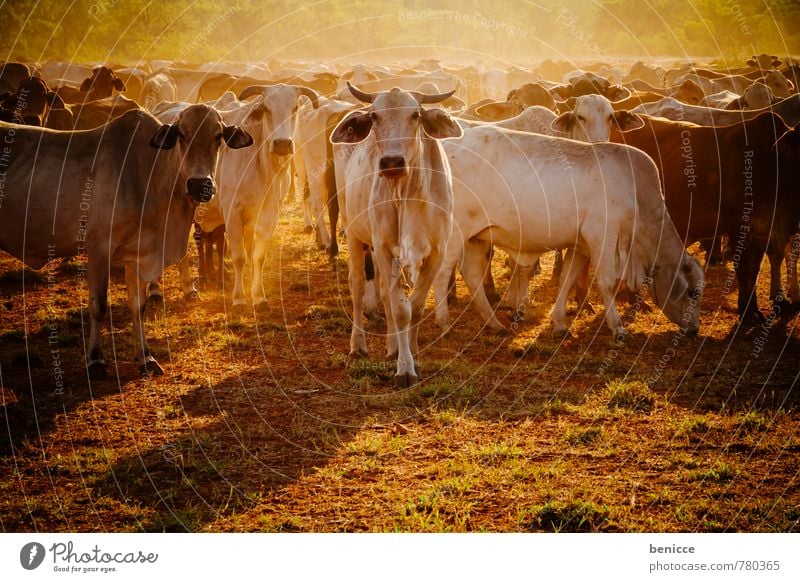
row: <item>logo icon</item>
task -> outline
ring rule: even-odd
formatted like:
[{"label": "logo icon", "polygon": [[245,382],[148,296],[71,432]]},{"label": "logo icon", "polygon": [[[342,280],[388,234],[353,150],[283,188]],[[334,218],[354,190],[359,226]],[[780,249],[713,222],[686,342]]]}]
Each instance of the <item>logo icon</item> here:
[{"label": "logo icon", "polygon": [[27,570],[33,570],[40,566],[45,557],[45,549],[42,544],[35,542],[31,542],[24,545],[20,552],[20,562],[23,568]]}]

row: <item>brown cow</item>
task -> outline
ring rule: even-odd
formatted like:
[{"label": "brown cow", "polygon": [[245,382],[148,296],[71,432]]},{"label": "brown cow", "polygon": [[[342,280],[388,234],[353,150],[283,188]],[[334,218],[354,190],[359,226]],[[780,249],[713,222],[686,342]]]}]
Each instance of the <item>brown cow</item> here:
[{"label": "brown cow", "polygon": [[[631,145],[648,153],[659,166],[667,207],[677,230],[686,243],[728,234],[739,289],[738,311],[741,322],[754,323],[764,320],[753,293],[761,261],[765,251],[773,265],[780,265],[785,250],[800,221],[800,200],[794,190],[798,181],[797,161],[800,157],[800,135],[797,130],[788,128],[780,117],[772,113],[764,113],[755,118],[730,126],[708,127],[643,116],[645,127],[622,134],[612,127],[611,141]],[[772,300],[776,306],[785,303],[779,278],[771,283]]]},{"label": "brown cow", "polygon": [[16,92],[0,95],[0,120],[30,125],[41,126],[49,111],[53,109],[64,109],[65,105],[59,96],[49,88],[44,80],[38,77],[28,77],[21,80]]}]

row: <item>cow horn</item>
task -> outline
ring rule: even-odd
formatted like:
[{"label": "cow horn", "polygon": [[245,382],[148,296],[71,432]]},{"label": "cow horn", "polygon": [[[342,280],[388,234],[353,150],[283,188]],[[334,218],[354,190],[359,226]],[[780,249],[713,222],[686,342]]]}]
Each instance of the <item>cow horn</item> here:
[{"label": "cow horn", "polygon": [[368,93],[364,92],[350,84],[348,80],[347,86],[353,96],[359,100],[366,103],[372,103],[375,97],[375,94]]},{"label": "cow horn", "polygon": [[456,90],[454,89],[449,92],[431,95],[414,92],[412,93],[419,103],[420,104],[432,104],[441,102],[447,99],[455,94]]},{"label": "cow horn", "polygon": [[238,100],[242,101],[248,98],[261,93],[261,92],[270,85],[252,85],[245,88],[239,95]]},{"label": "cow horn", "polygon": [[312,103],[313,108],[317,109],[319,105],[318,97],[317,93],[313,90],[304,86],[300,86],[298,89],[300,94],[306,96]]}]

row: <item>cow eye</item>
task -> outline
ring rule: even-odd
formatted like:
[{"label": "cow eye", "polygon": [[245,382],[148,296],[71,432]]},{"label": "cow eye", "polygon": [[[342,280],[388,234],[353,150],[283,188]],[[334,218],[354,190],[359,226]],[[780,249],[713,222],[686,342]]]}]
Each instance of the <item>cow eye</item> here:
[{"label": "cow eye", "polygon": [[371,112],[370,114],[370,118],[373,122],[377,122],[379,121],[378,116],[375,112]]},{"label": "cow eye", "polygon": [[586,121],[586,119],[582,116],[578,115],[577,118],[582,123]]},{"label": "cow eye", "polygon": [[420,114],[419,111],[416,111],[412,113],[411,118],[414,120],[416,120],[420,118]]},{"label": "cow eye", "polygon": [[220,133],[215,136],[215,140],[218,142],[223,140],[224,136],[222,133]]}]

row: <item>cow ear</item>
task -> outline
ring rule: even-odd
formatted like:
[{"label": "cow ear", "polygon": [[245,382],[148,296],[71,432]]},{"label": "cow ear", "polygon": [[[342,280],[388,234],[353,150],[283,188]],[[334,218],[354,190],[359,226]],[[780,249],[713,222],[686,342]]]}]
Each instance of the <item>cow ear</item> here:
[{"label": "cow ear", "polygon": [[350,113],[337,125],[332,134],[330,140],[332,144],[343,144],[347,143],[354,144],[363,141],[370,133],[372,126],[371,112],[358,111]]},{"label": "cow ear", "polygon": [[65,109],[66,106],[63,100],[56,92],[49,91],[46,96],[47,102],[51,109]]},{"label": "cow ear", "polygon": [[80,91],[86,93],[84,92],[88,92],[91,88],[92,84],[92,78],[86,78],[82,83],[80,87]]},{"label": "cow ear", "polygon": [[237,126],[224,126],[223,133],[224,140],[229,148],[234,149],[238,149],[250,146],[254,143],[253,137],[246,131]]},{"label": "cow ear", "polygon": [[156,148],[166,150],[172,149],[176,144],[180,133],[178,127],[175,125],[162,125],[153,136],[150,141],[150,146]]},{"label": "cow ear", "polygon": [[435,139],[454,139],[462,137],[463,133],[461,126],[450,117],[447,113],[440,109],[429,109],[422,112],[421,117],[423,129],[427,135]]},{"label": "cow ear", "polygon": [[560,85],[562,86],[557,86],[550,89],[550,92],[557,97],[557,99],[561,101],[565,101],[573,96],[572,93],[572,86]]},{"label": "cow ear", "polygon": [[550,126],[551,130],[567,134],[571,132],[577,120],[576,115],[570,111],[561,114],[553,120]]},{"label": "cow ear", "polygon": [[758,63],[755,58],[751,58],[746,61],[746,65],[751,66],[749,67],[754,67],[758,66]]},{"label": "cow ear", "polygon": [[519,113],[519,108],[516,106],[508,102],[496,102],[492,103],[489,103],[476,108],[475,113],[479,116],[494,121],[498,121],[508,119]]},{"label": "cow ear", "polygon": [[626,110],[615,111],[613,115],[613,119],[619,131],[624,132],[630,131],[644,127],[644,122],[640,116],[635,113],[630,112]]},{"label": "cow ear", "polygon": [[620,101],[627,98],[631,96],[630,90],[626,88],[619,85],[614,85],[605,90],[604,94],[606,98],[613,102],[616,101]]},{"label": "cow ear", "polygon": [[783,64],[782,62],[777,56],[773,55],[772,58],[772,66],[774,67],[778,67]]},{"label": "cow ear", "polygon": [[119,78],[115,78],[113,82],[113,88],[120,92],[124,92],[126,90],[126,86],[124,82],[120,79]]}]

